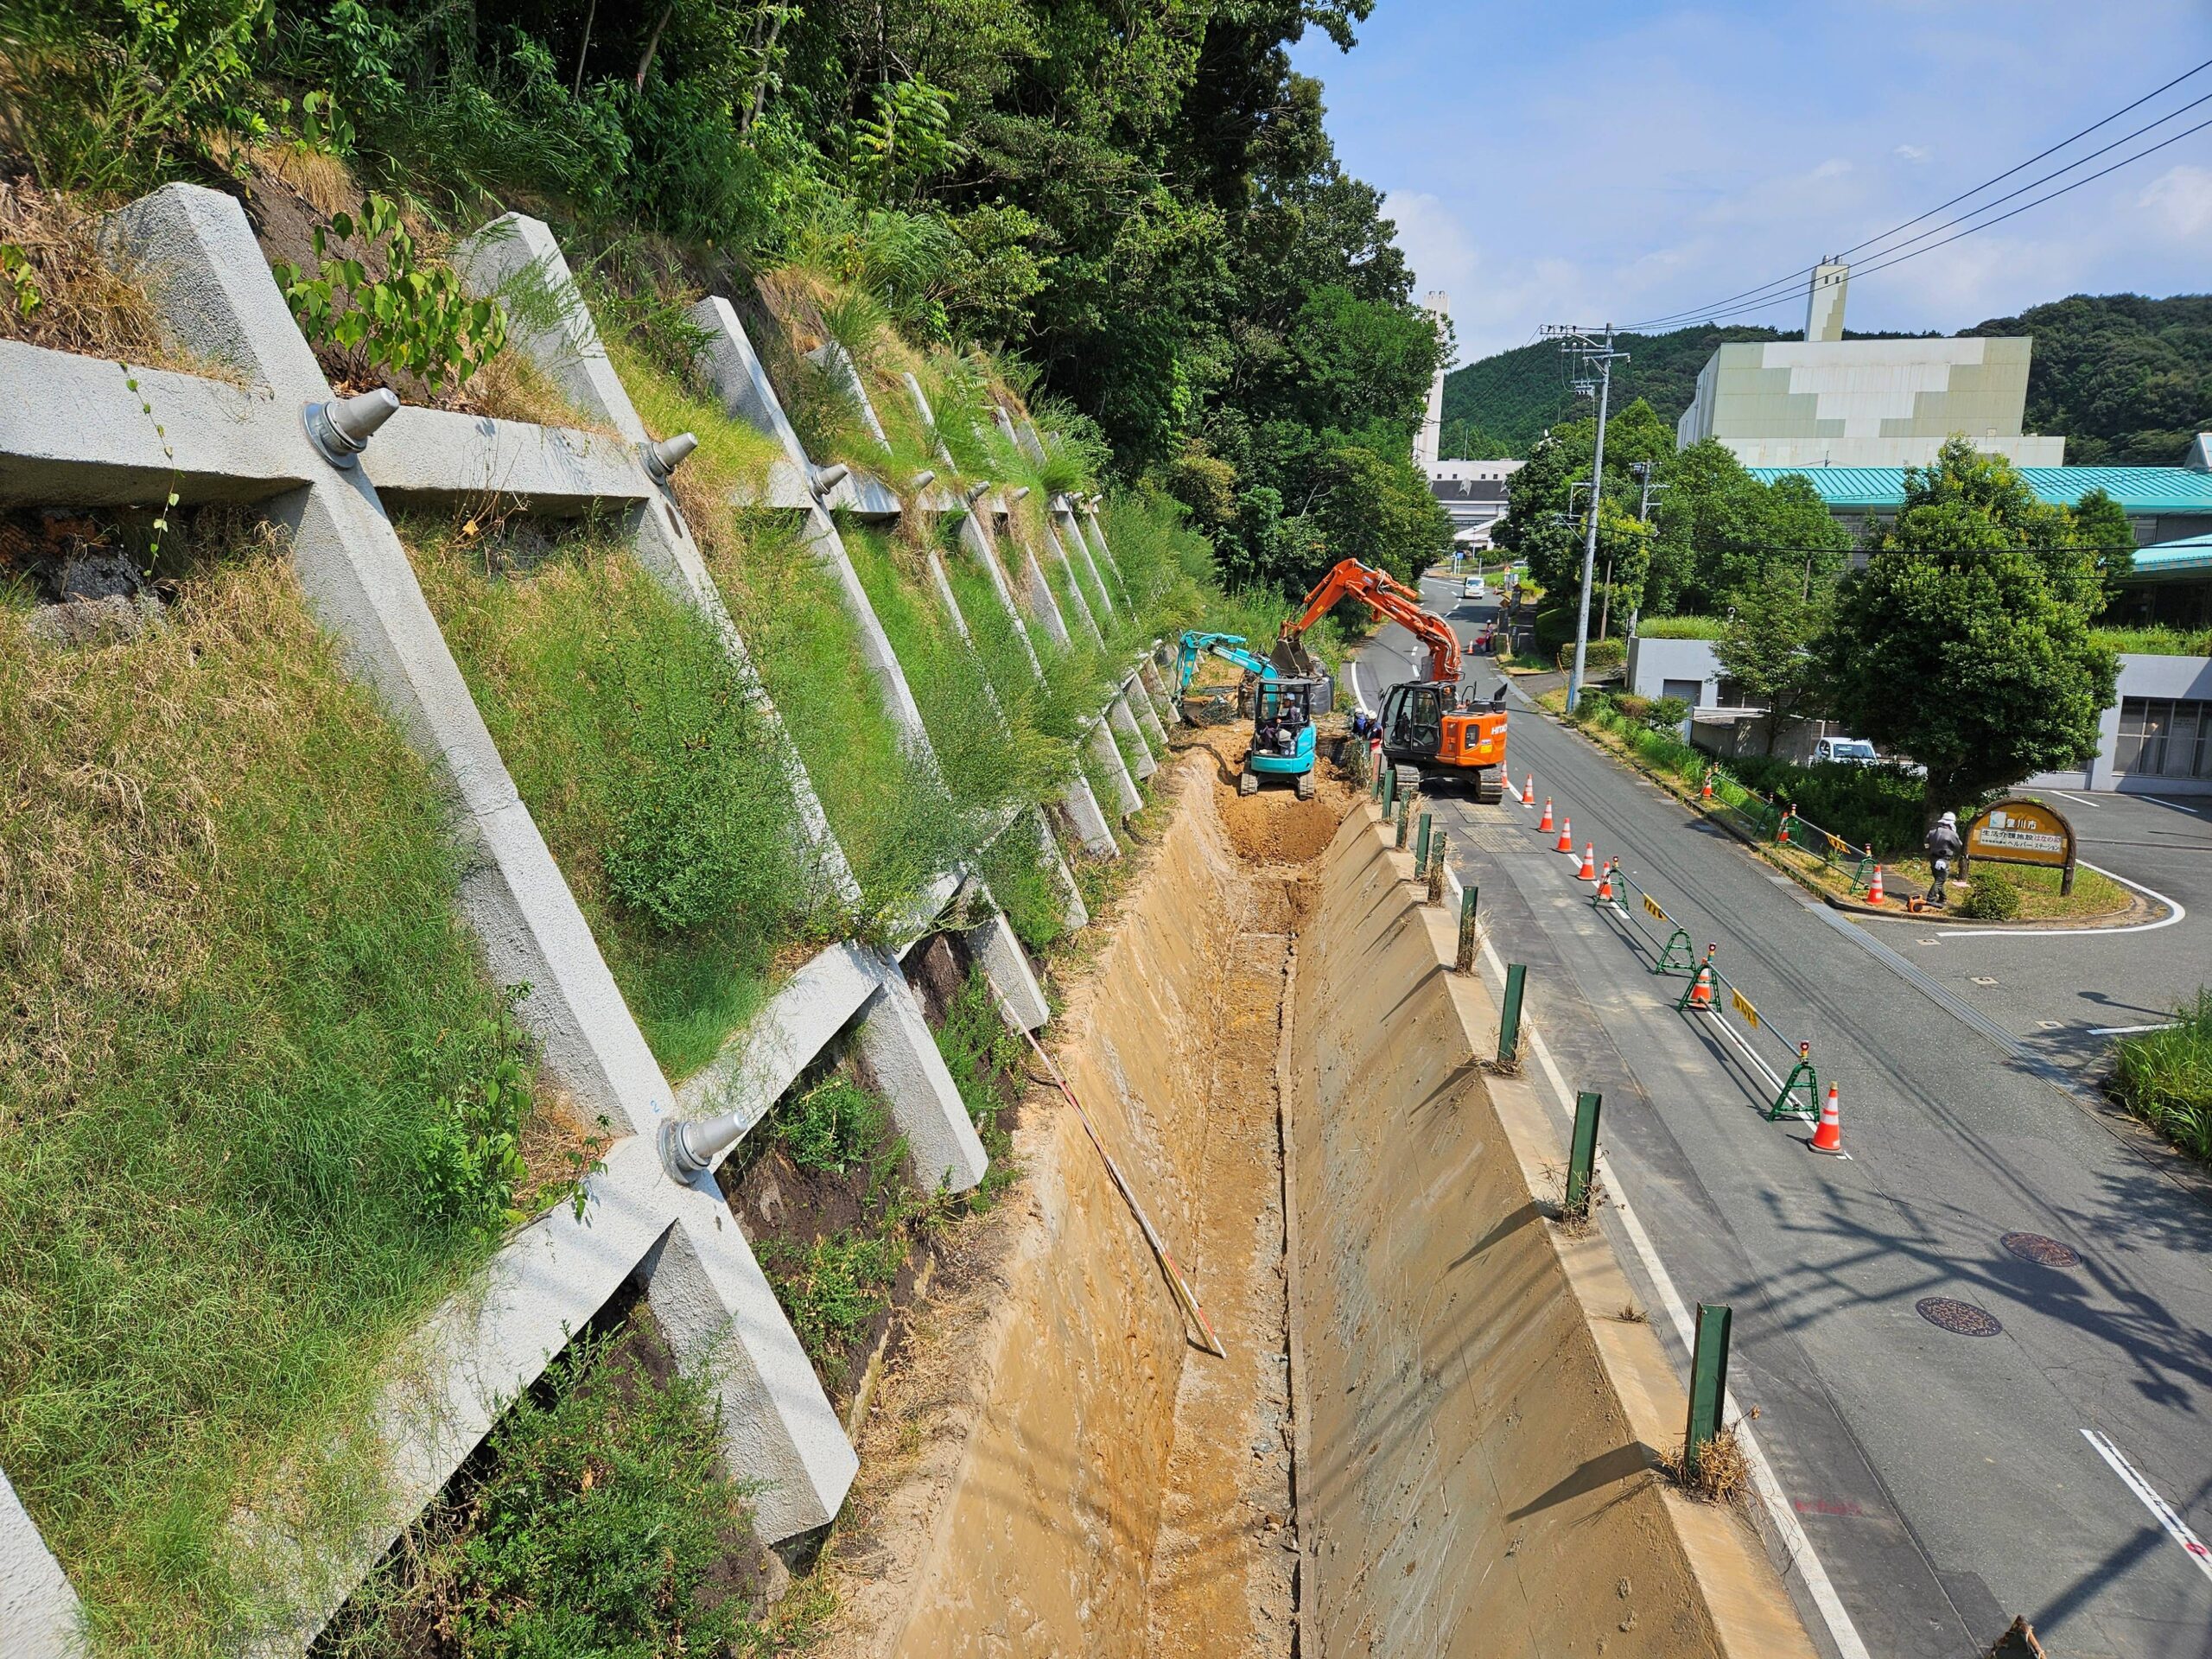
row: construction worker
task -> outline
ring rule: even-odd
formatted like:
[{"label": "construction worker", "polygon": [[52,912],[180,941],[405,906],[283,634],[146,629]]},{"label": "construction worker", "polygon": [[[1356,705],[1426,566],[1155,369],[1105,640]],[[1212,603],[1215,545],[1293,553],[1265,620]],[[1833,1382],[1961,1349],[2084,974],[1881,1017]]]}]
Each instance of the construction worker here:
[{"label": "construction worker", "polygon": [[1964,845],[1956,827],[1955,814],[1948,810],[1943,812],[1928,835],[1924,843],[1932,874],[1931,903],[1938,906],[1946,906],[1945,888],[1952,861],[1958,857]]}]

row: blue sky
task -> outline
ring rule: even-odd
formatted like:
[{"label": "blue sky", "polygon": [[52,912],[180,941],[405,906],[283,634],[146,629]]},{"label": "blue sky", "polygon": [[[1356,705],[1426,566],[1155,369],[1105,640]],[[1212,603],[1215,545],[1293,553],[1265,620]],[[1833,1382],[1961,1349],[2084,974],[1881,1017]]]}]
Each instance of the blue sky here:
[{"label": "blue sky", "polygon": [[[1855,0],[1846,4],[1504,4],[1493,0],[1381,0],[1348,56],[1314,30],[1294,54],[1298,68],[1323,80],[1332,134],[1346,168],[1383,190],[1421,288],[1447,290],[1463,361],[1525,342],[1541,322],[1625,323],[1701,306],[1783,275],[1923,213],[2212,57],[2212,7],[2176,0],[2074,1]],[[1953,329],[2074,292],[2179,293],[2212,290],[2212,128],[2003,225],[1851,283],[1847,321],[1855,328]],[[2209,69],[2078,146],[2090,149],[2212,88]],[[1802,327],[1802,298],[1740,321]],[[2078,153],[2070,149],[1996,188],[2009,190]],[[2211,102],[2139,143],[2212,118]]]}]

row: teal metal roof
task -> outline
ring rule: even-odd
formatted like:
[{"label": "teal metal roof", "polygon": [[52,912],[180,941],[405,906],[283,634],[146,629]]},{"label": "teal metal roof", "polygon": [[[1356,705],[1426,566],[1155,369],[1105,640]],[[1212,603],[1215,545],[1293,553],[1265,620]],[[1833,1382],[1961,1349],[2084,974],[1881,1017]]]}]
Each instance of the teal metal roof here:
[{"label": "teal metal roof", "polygon": [[2134,574],[2139,577],[2194,576],[2212,571],[2212,533],[2139,548],[2134,554]]},{"label": "teal metal roof", "polygon": [[[2040,499],[2050,504],[2071,505],[2091,489],[2101,488],[2132,515],[2212,513],[2212,474],[2177,467],[2021,467],[2021,475]],[[1830,508],[1894,508],[1903,504],[1904,467],[1754,467],[1746,470],[1766,484],[1793,474],[1804,477]]]}]

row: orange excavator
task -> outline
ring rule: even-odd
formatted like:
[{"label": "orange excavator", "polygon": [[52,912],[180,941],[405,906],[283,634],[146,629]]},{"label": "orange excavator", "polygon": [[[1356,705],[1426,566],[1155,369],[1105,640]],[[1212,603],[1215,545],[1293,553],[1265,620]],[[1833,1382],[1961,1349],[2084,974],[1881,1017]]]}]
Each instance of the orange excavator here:
[{"label": "orange excavator", "polygon": [[1344,598],[1357,599],[1380,618],[1405,627],[1428,652],[1427,677],[1392,686],[1383,695],[1380,721],[1385,759],[1400,766],[1402,791],[1421,783],[1419,768],[1429,769],[1428,787],[1449,777],[1471,781],[1476,801],[1493,804],[1502,798],[1505,778],[1507,723],[1501,684],[1497,702],[1479,706],[1460,694],[1461,646],[1448,623],[1422,607],[1419,593],[1378,569],[1350,558],[1337,564],[1306,597],[1299,615],[1282,625],[1274,658],[1299,674],[1317,671],[1303,643],[1304,632]]}]

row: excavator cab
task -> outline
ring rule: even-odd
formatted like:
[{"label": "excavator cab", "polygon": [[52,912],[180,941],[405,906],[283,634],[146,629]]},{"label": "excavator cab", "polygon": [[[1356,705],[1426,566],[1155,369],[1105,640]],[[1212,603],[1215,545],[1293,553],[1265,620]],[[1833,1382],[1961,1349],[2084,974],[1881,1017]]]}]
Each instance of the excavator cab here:
[{"label": "excavator cab", "polygon": [[1386,753],[1394,760],[1402,755],[1414,760],[1433,760],[1442,740],[1446,688],[1433,683],[1408,683],[1391,688],[1385,695],[1381,717]]},{"label": "excavator cab", "polygon": [[1313,723],[1317,693],[1326,683],[1318,679],[1261,679],[1253,683],[1253,734],[1238,791],[1243,795],[1255,793],[1263,777],[1293,778],[1299,799],[1311,799],[1315,791],[1316,736]]}]

